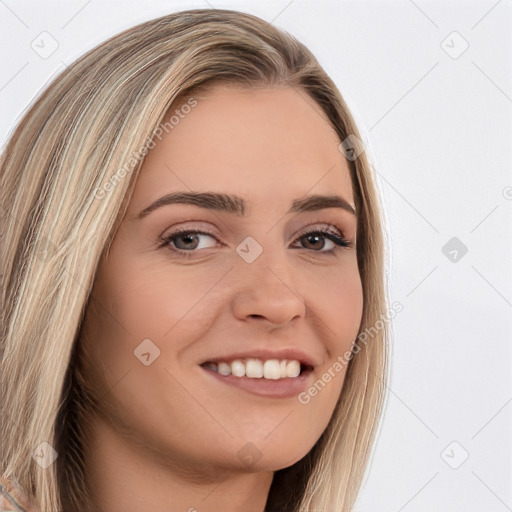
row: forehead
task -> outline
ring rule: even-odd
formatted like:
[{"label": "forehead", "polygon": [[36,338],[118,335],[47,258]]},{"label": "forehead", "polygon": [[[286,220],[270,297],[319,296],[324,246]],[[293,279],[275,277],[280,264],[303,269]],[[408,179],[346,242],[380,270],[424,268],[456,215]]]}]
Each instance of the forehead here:
[{"label": "forehead", "polygon": [[172,129],[163,132],[162,140],[155,139],[156,145],[147,155],[137,182],[134,197],[135,201],[152,195],[157,188],[159,192],[178,190],[221,191],[241,195],[258,202],[283,201],[285,197],[299,197],[309,193],[320,194],[340,193],[353,204],[350,175],[346,160],[338,148],[340,140],[324,112],[305,92],[290,87],[244,88],[218,86],[210,91],[193,97],[197,103],[191,108],[181,108],[184,104],[173,106],[165,117],[164,122],[173,117]]}]

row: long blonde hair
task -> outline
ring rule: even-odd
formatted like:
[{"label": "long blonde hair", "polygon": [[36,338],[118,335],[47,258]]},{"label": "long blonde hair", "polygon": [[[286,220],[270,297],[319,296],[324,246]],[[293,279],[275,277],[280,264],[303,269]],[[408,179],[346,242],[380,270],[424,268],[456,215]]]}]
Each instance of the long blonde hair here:
[{"label": "long blonde hair", "polygon": [[[2,275],[3,324],[1,341],[3,381],[2,388],[2,476],[16,480],[45,512],[59,511],[66,502],[77,511],[87,500],[82,461],[87,403],[76,367],[80,330],[100,259],[109,248],[130,199],[143,158],[127,170],[126,165],[145,146],[173,103],[220,82],[249,87],[283,85],[305,92],[324,110],[342,142],[351,134],[361,139],[352,117],[337,88],[308,49],[289,34],[252,15],[229,10],[203,9],[174,13],[129,29],[95,48],[59,75],[29,110],[15,130],[2,157],[0,176],[3,212]],[[360,333],[373,328],[373,334],[348,363],[344,386],[329,425],[308,455],[296,464],[276,472],[265,509],[299,512],[351,511],[365,476],[385,401],[388,364],[388,327],[374,328],[387,310],[382,215],[369,161],[364,153],[348,161],[358,216],[358,259],[364,302]],[[43,441],[57,449],[57,460],[45,469],[31,457]],[[104,187],[121,169],[125,170],[114,186]],[[97,191],[109,189],[101,199]]]}]

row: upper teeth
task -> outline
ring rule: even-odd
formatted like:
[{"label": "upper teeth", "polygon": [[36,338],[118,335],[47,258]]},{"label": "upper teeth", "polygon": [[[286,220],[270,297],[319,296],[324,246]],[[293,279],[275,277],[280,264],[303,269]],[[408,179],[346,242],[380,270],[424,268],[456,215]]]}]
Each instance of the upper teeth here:
[{"label": "upper teeth", "polygon": [[239,360],[235,360],[230,363],[229,362],[207,363],[206,366],[224,376],[233,375],[237,377],[262,378],[278,380],[277,379],[290,377],[291,378],[296,377],[300,374],[301,368],[300,362],[296,360],[283,360],[271,359],[264,362],[258,359],[250,358],[245,361]]}]

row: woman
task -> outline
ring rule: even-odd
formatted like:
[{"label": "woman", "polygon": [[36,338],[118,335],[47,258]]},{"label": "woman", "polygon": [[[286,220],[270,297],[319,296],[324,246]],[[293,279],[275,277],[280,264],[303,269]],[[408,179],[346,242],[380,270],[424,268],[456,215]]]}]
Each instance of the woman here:
[{"label": "woman", "polygon": [[338,90],[309,51],[294,38],[252,15],[214,9],[179,12],[132,28],[92,50],[57,78],[20,122],[3,155],[1,174],[4,212],[3,363],[2,482],[10,499],[43,512],[117,510],[277,511],[352,510],[365,473],[383,406],[387,367],[386,328],[381,319],[386,310],[381,219],[375,187],[358,130]]}]

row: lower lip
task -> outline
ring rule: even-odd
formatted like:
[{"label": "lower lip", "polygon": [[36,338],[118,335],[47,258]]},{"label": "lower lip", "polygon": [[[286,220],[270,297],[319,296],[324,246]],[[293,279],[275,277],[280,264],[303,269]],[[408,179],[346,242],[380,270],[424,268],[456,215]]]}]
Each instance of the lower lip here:
[{"label": "lower lip", "polygon": [[243,390],[256,395],[273,398],[287,398],[296,396],[307,389],[308,387],[312,372],[310,369],[303,372],[297,377],[293,378],[271,379],[258,378],[238,377],[232,375],[224,376],[206,367],[201,367],[205,372],[213,378],[227,385],[237,387]]}]

